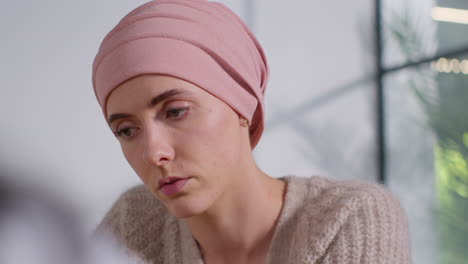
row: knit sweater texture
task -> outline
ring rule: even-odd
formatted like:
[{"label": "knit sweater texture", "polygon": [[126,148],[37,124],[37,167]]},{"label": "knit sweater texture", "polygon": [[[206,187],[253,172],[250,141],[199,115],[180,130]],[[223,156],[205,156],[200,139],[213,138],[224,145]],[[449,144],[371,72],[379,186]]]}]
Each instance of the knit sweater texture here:
[{"label": "knit sweater texture", "polygon": [[[407,220],[403,210],[393,195],[380,185],[367,183],[360,181],[342,181],[319,177],[304,178],[292,176],[279,178],[287,182],[284,202],[271,243],[267,263],[272,264],[298,263],[309,264],[403,264],[410,263],[410,252]],[[181,264],[204,264],[199,248],[185,221],[172,216],[164,206],[145,186],[141,185],[128,190],[120,197],[101,222],[96,231],[114,236],[130,254],[134,254],[142,263]]]}]

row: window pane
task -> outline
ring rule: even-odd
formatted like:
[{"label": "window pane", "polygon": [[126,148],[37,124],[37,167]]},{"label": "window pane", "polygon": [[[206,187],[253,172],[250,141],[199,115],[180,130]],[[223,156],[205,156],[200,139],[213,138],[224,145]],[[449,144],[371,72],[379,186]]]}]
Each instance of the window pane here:
[{"label": "window pane", "polygon": [[382,18],[384,49],[384,66],[390,67],[432,56],[437,53],[442,54],[456,50],[464,49],[468,47],[468,1],[464,0],[414,0],[408,1],[396,0],[382,0]]},{"label": "window pane", "polygon": [[384,54],[383,55],[383,63],[386,68],[404,64],[411,61],[417,61],[424,58],[433,56],[436,52],[438,47],[437,32],[437,22],[432,19],[431,13],[436,4],[434,0],[381,0],[382,4],[382,33]]},{"label": "window pane", "polygon": [[432,11],[432,16],[437,25],[437,29],[438,49],[439,53],[442,53],[456,49],[466,48],[468,45],[468,1],[464,0],[437,0],[435,6]]},{"label": "window pane", "polygon": [[[399,196],[409,216],[414,263],[466,263],[468,256],[468,188],[468,88],[468,76],[460,72],[438,72],[436,63],[417,68],[408,69],[387,75],[385,79],[385,87],[386,117],[389,161],[388,166],[388,181],[390,189]],[[463,61],[464,57],[459,57],[456,61]]]}]

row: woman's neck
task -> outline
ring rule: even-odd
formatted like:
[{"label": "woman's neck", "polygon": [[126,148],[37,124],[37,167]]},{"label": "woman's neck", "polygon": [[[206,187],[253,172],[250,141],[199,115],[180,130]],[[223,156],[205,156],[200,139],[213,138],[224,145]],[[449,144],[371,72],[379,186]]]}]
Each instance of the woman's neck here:
[{"label": "woman's neck", "polygon": [[283,203],[283,199],[285,187],[285,182],[275,179],[257,169],[236,182],[230,189],[223,194],[221,198],[207,211],[199,215],[187,219],[188,225],[193,235],[199,244],[205,259],[218,259],[214,262],[227,263],[237,261],[259,263],[257,260],[266,258]]}]

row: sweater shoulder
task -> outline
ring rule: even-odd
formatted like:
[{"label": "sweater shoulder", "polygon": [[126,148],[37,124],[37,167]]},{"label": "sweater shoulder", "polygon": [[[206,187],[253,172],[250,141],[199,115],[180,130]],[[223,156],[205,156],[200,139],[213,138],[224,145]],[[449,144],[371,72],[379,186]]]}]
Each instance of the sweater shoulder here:
[{"label": "sweater shoulder", "polygon": [[[358,211],[365,211],[372,214],[365,214],[358,216],[362,219],[374,214],[374,212],[380,212],[384,211],[391,212],[404,216],[402,207],[398,199],[382,184],[368,182],[361,180],[341,180],[329,179],[321,177],[313,177],[309,180],[308,189],[308,197],[306,197],[307,203],[326,211],[335,212],[342,211],[354,214]],[[383,214],[378,216],[383,216]]]},{"label": "sweater shoulder", "polygon": [[303,198],[305,203],[323,201],[330,206],[342,204],[342,203],[346,204],[350,202],[361,203],[366,203],[372,200],[375,202],[390,202],[393,206],[400,207],[400,204],[398,200],[384,185],[377,183],[372,183],[361,180],[340,180],[327,178],[318,176],[307,178],[294,177],[295,185],[301,185],[304,196]]},{"label": "sweater shoulder", "polygon": [[[358,180],[337,180],[320,177],[294,179],[294,187],[303,193],[300,207],[301,215],[297,220],[297,234],[307,234],[307,237],[299,236],[302,245],[309,248],[307,256],[315,260],[321,258],[327,263],[344,263],[346,256],[353,256],[353,260],[347,263],[371,263],[379,256],[387,260],[383,263],[407,263],[409,256],[409,237],[406,217],[399,201],[385,186],[375,183],[371,183]],[[380,256],[377,252],[384,252]],[[387,247],[386,251],[380,250]]]}]

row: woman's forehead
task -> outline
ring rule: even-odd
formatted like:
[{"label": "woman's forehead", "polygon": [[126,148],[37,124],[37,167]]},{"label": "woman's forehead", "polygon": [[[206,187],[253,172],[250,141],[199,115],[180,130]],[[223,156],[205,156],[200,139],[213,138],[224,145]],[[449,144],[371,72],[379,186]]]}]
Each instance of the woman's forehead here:
[{"label": "woman's forehead", "polygon": [[108,115],[112,112],[118,111],[122,109],[134,107],[153,107],[163,101],[171,97],[176,96],[196,97],[200,98],[211,97],[210,94],[199,87],[191,83],[175,77],[164,75],[143,75],[131,79],[118,86],[110,95],[106,103]]}]

